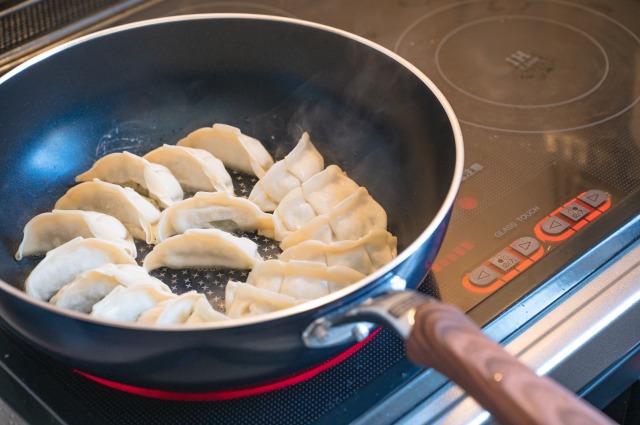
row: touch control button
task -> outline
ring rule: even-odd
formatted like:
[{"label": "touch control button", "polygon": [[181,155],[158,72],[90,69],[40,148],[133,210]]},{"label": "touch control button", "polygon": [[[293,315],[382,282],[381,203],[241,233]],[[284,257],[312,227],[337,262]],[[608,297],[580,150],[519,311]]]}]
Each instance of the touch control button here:
[{"label": "touch control button", "polygon": [[546,233],[550,235],[557,235],[563,232],[570,227],[569,223],[555,216],[551,216],[544,221],[541,226],[542,230]]},{"label": "touch control button", "polygon": [[598,190],[589,190],[579,197],[578,199],[595,208],[599,207],[601,205],[606,201],[608,197],[606,193],[602,191]]},{"label": "touch control button", "polygon": [[566,217],[574,221],[578,221],[584,217],[591,212],[586,208],[575,202],[571,203],[561,210],[561,214]]},{"label": "touch control button", "polygon": [[510,247],[519,253],[527,257],[534,253],[539,249],[540,245],[537,239],[530,237],[523,237],[510,244]]},{"label": "touch control button", "polygon": [[473,284],[479,286],[485,286],[490,284],[496,280],[498,276],[494,271],[489,268],[485,266],[480,266],[469,273],[469,281]]},{"label": "touch control button", "polygon": [[519,258],[512,254],[508,252],[503,250],[490,259],[489,262],[500,269],[506,272],[513,268],[520,262]]}]

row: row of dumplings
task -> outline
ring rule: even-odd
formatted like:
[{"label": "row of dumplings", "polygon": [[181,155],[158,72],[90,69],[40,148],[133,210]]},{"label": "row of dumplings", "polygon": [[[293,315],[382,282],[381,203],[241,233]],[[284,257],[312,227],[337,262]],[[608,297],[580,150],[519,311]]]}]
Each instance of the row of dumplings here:
[{"label": "row of dumplings", "polygon": [[[382,207],[336,165],[324,166],[324,160],[305,132],[292,152],[276,163],[259,141],[243,134],[237,128],[222,124],[194,131],[175,145],[165,145],[141,157],[126,152],[110,154],[96,161],[91,169],[75,178],[78,183],[57,201],[53,211],[35,216],[26,226],[16,258],[46,254],[25,281],[25,290],[30,296],[97,317],[114,320],[164,324],[177,323],[199,323],[258,315],[294,306],[346,287],[381,267],[396,256],[397,239],[387,231],[387,216]],[[214,310],[204,295],[191,291],[178,296],[148,272],[161,267],[175,269],[196,268],[251,269],[245,282],[228,281],[225,291],[226,315]],[[236,236],[235,231],[254,232],[277,241],[282,251],[277,259],[263,260],[258,251],[258,245],[249,238]],[[247,198],[236,196],[228,168],[257,176],[258,180]],[[138,267],[136,260],[138,254],[133,238],[155,245]],[[185,199],[185,192],[196,194]]]}]

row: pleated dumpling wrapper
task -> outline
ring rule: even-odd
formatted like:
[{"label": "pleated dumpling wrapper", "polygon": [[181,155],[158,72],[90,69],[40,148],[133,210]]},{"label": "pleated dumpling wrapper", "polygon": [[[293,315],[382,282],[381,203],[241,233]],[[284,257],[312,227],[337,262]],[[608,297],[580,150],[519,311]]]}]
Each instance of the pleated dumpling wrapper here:
[{"label": "pleated dumpling wrapper", "polygon": [[295,306],[302,302],[290,296],[281,294],[265,289],[259,288],[243,282],[229,281],[226,286],[225,293],[225,301],[226,315],[232,319],[236,319],[261,315]]},{"label": "pleated dumpling wrapper", "polygon": [[122,152],[109,154],[97,160],[89,170],[75,178],[76,182],[88,182],[95,179],[132,188],[142,194],[156,201],[161,208],[165,208],[182,199],[184,195],[181,185],[168,168],[162,165],[154,163],[129,152]]},{"label": "pleated dumpling wrapper", "polygon": [[109,215],[93,211],[71,210],[53,210],[52,212],[42,213],[32,218],[25,227],[23,239],[15,256],[16,260],[20,260],[25,256],[41,255],[77,237],[102,239],[110,241],[122,246],[134,259],[137,255],[136,246],[131,236],[123,224],[117,219]]},{"label": "pleated dumpling wrapper", "polygon": [[197,192],[202,191],[209,192],[222,191],[234,194],[234,189],[231,177],[221,161],[206,150],[184,146],[170,145],[166,144],[146,154],[144,158],[153,163],[160,164],[168,168],[178,181],[184,190],[188,192]]},{"label": "pleated dumpling wrapper", "polygon": [[294,260],[318,262],[328,266],[334,266],[339,265],[348,267],[366,275],[370,274],[386,264],[397,256],[397,238],[384,229],[374,228],[366,235],[359,239],[334,242],[328,244],[317,240],[309,240],[293,246],[282,252],[278,258],[283,261],[290,261]]},{"label": "pleated dumpling wrapper", "polygon": [[218,229],[190,229],[179,235],[173,236],[156,245],[147,255],[142,265],[149,271],[162,267],[178,269],[187,268],[215,268],[238,269],[252,269],[256,263],[263,261],[258,252],[258,245],[250,239],[236,236]]},{"label": "pleated dumpling wrapper", "polygon": [[185,323],[188,324],[205,324],[210,322],[217,321],[227,320],[230,318],[226,315],[221,313],[214,309],[206,298],[203,297],[198,299],[195,303],[193,307],[193,311]]},{"label": "pleated dumpling wrapper", "polygon": [[325,214],[317,216],[300,228],[284,238],[280,245],[281,249],[284,250],[308,240],[317,240],[328,243],[346,240],[357,240],[369,233],[374,228],[387,229],[387,216],[384,210],[368,193],[364,187],[360,187],[357,191],[342,201]]},{"label": "pleated dumpling wrapper", "polygon": [[133,322],[137,321],[141,314],[162,302],[167,300],[176,298],[178,296],[157,287],[158,286],[143,283],[126,287],[124,286],[119,286],[114,289],[100,301],[93,306],[90,315],[96,318],[125,322]]},{"label": "pleated dumpling wrapper", "polygon": [[274,164],[260,180],[255,185],[248,198],[266,212],[274,211],[277,207],[280,201],[292,190],[298,187],[310,178],[324,169],[324,159],[311,142],[308,133],[305,132],[293,150],[281,160]]},{"label": "pleated dumpling wrapper", "polygon": [[159,325],[173,325],[185,323],[204,323],[214,321],[228,320],[229,318],[222,313],[216,311],[209,303],[204,295],[194,291],[190,291],[180,295],[176,298],[172,298],[161,302],[155,306],[141,314],[136,322]]},{"label": "pleated dumpling wrapper", "polygon": [[25,291],[28,295],[41,300],[48,301],[63,287],[82,273],[104,264],[112,263],[117,264],[129,264],[136,265],[136,261],[119,245],[111,242],[99,239],[78,237],[48,252],[44,258],[33,270],[27,278],[25,284]]},{"label": "pleated dumpling wrapper", "polygon": [[297,300],[312,300],[344,288],[364,278],[364,274],[344,266],[327,266],[320,263],[304,261],[292,261],[286,262],[278,260],[268,260],[256,265],[249,274],[246,282],[257,287],[292,297]]},{"label": "pleated dumpling wrapper", "polygon": [[226,231],[256,231],[260,234],[269,237],[273,236],[273,219],[271,214],[263,212],[254,204],[245,198],[237,197],[225,192],[198,192],[193,197],[177,203],[163,211],[156,229],[156,238],[158,243],[174,235],[181,234],[190,229],[196,229],[215,228]]},{"label": "pleated dumpling wrapper", "polygon": [[155,243],[155,225],[160,217],[160,212],[153,204],[129,187],[124,187],[95,179],[94,181],[82,183],[69,189],[55,204],[55,209],[95,211],[104,213],[115,217],[124,225],[134,238],[144,240],[148,243]]},{"label": "pleated dumpling wrapper", "polygon": [[82,273],[69,283],[64,286],[50,299],[51,303],[63,308],[85,313],[90,313],[93,306],[118,286],[130,286],[142,283],[152,285],[167,292],[171,292],[170,288],[160,280],[148,274],[146,270],[140,266],[128,264],[105,264]]},{"label": "pleated dumpling wrapper", "polygon": [[262,178],[266,172],[273,164],[273,159],[259,140],[243,134],[238,128],[224,124],[217,123],[210,127],[197,129],[179,141],[176,145],[204,149],[223,162],[226,167]]},{"label": "pleated dumpling wrapper", "polygon": [[317,216],[330,212],[333,207],[357,191],[359,186],[351,179],[336,165],[331,165],[311,177],[300,186],[290,191],[281,201],[273,213],[274,229],[274,239],[281,241],[290,233],[302,227]]}]

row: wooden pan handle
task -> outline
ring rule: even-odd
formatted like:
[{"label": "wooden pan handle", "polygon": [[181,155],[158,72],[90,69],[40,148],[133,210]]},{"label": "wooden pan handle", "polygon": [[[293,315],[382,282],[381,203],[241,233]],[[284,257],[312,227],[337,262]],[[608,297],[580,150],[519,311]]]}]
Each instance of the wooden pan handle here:
[{"label": "wooden pan handle", "polygon": [[406,343],[408,358],[417,364],[432,367],[458,384],[492,414],[497,421],[504,424],[576,425],[595,424],[614,424],[606,416],[549,378],[539,376],[482,333],[481,329],[455,306],[436,302],[428,302],[417,307],[415,311],[415,324]]}]

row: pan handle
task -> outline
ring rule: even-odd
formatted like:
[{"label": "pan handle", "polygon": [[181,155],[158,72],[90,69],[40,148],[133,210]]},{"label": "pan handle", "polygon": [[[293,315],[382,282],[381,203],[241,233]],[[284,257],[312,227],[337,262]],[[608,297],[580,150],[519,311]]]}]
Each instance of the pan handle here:
[{"label": "pan handle", "polygon": [[414,363],[433,368],[458,384],[492,414],[498,422],[506,424],[538,424],[542,425],[593,424],[614,424],[606,416],[551,379],[539,376],[485,335],[480,328],[455,306],[442,303],[414,291],[394,291],[368,300],[363,304],[335,317],[320,319],[310,325],[303,337],[308,346],[318,346],[319,339],[332,344],[341,338],[331,334],[334,327],[343,338],[348,334],[357,335],[377,323],[390,326],[406,340],[407,355]]}]

